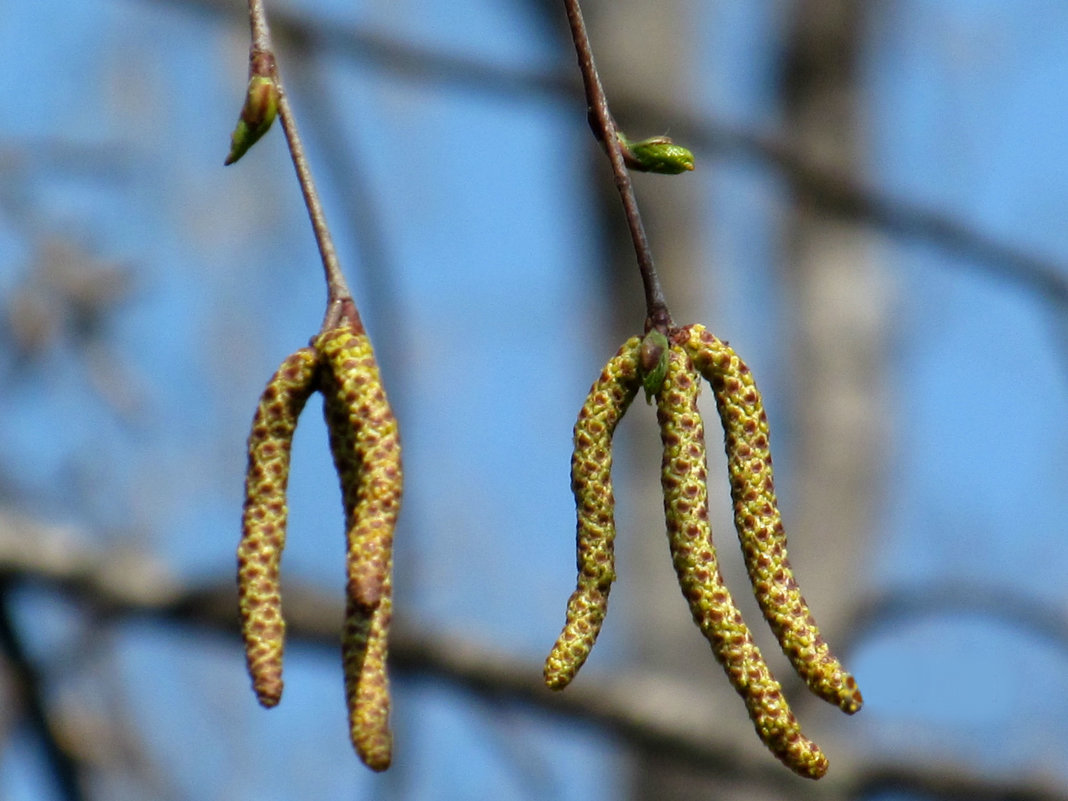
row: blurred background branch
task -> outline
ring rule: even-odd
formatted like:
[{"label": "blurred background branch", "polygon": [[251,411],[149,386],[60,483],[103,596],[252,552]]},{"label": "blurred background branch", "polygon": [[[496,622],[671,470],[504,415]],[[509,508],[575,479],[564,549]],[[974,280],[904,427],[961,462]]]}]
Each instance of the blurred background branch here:
[{"label": "blurred background branch", "polygon": [[[675,140],[687,143],[697,156],[753,160],[769,164],[781,173],[799,203],[809,205],[820,213],[870,227],[882,233],[935,246],[960,259],[954,264],[963,269],[977,269],[1059,306],[1068,306],[1068,277],[1060,263],[990,235],[948,212],[885,193],[857,178],[856,173],[818,157],[792,137],[749,130],[687,110],[686,103],[661,101],[650,92],[629,92],[621,80],[621,88],[612,87],[612,104],[620,120],[647,120],[670,126]],[[569,63],[557,70],[532,70],[442,51],[379,32],[316,19],[310,14],[279,9],[271,14],[277,39],[324,54],[332,53],[387,72],[391,77],[434,86],[450,86],[503,98],[581,102],[582,82]],[[228,0],[142,0],[225,18],[235,25],[245,25],[245,17]]]},{"label": "blurred background branch", "polygon": [[[701,773],[708,772],[728,786],[746,784],[799,799],[852,799],[887,788],[900,788],[944,799],[1035,801],[1067,801],[1068,793],[1051,779],[1030,775],[981,777],[970,769],[940,760],[859,759],[848,754],[835,754],[833,772],[817,784],[803,782],[786,773],[765,754],[742,747],[718,734],[714,721],[721,712],[699,690],[649,673],[621,675],[578,684],[565,693],[553,693],[545,687],[538,664],[465,637],[421,628],[402,618],[391,641],[391,669],[396,676],[427,677],[492,704],[519,708],[600,729],[633,750]],[[140,620],[191,628],[206,635],[222,636],[236,654],[242,650],[236,620],[236,590],[230,577],[189,587],[168,576],[157,561],[131,552],[112,552],[89,545],[92,539],[70,528],[46,526],[6,511],[0,511],[0,581],[7,592],[28,586],[62,595],[83,613],[118,624]],[[312,588],[287,584],[285,602],[288,641],[320,648],[331,661],[338,647],[343,604]],[[34,707],[28,713],[55,749],[66,798],[85,798],[76,791],[77,761],[60,747],[59,723],[50,715],[40,685],[43,679],[32,673]],[[922,601],[906,598],[886,599],[866,605],[859,630],[894,621],[902,606],[940,608],[944,598],[928,595]],[[1036,605],[1010,604],[1013,625],[1045,629],[1066,646],[1064,620],[1057,631],[1048,631],[1054,612]],[[1006,608],[968,607],[968,611],[1006,616]],[[11,659],[6,636],[0,630],[0,641]]]}]

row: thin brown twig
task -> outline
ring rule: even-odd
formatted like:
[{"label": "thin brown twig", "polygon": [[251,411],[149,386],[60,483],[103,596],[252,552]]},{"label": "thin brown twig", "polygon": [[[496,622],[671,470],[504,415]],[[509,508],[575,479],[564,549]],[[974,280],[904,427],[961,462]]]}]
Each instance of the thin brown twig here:
[{"label": "thin brown twig", "polygon": [[[808,157],[782,136],[731,125],[725,121],[643,96],[617,96],[616,108],[626,108],[634,118],[656,118],[671,114],[673,133],[710,157],[750,160],[779,172],[796,195],[823,213],[909,241],[923,242],[955,257],[952,268],[977,269],[1016,286],[1059,308],[1068,306],[1068,280],[1059,261],[988,234],[937,207],[892,194]],[[312,39],[321,50],[358,64],[369,65],[394,78],[511,98],[525,97],[533,101],[571,96],[576,88],[569,74],[508,66],[471,56],[436,51],[378,32],[315,20],[281,9],[274,13],[276,28],[289,35]],[[171,6],[186,13],[198,10],[221,16],[231,9],[226,0],[145,0],[155,4]],[[57,143],[63,150],[56,161],[67,168],[83,170],[98,162],[76,156],[68,158],[68,142]],[[56,148],[56,141],[35,141],[25,151],[35,157]]]},{"label": "thin brown twig", "polygon": [[655,328],[666,335],[673,323],[655,267],[637,203],[615,122],[611,114],[594,60],[591,45],[578,0],[564,0],[586,96],[590,123],[595,135],[606,149],[623,206],[643,283],[647,311],[646,329]]},{"label": "thin brown twig", "polygon": [[328,293],[327,305],[322,328],[326,330],[336,325],[342,316],[348,317],[354,328],[362,329],[357,311],[341,268],[319,195],[314,182],[294,115],[278,70],[263,0],[249,0],[249,19],[251,38],[250,59],[254,64],[257,59],[267,59],[270,77],[275,81],[278,92],[278,113],[321,257]]}]

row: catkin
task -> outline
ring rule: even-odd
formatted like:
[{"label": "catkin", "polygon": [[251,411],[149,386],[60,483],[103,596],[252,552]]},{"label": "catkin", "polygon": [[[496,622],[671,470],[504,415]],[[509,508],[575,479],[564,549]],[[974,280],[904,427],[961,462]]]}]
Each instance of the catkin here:
[{"label": "catkin", "polygon": [[759,737],[779,760],[800,775],[815,779],[827,772],[827,760],[817,745],[803,736],[778,683],[772,675],[732,599],[720,573],[708,518],[706,456],[702,421],[697,406],[699,387],[689,358],[677,344],[671,348],[664,384],[657,396],[657,415],[663,445],[662,486],[670,547],[679,582],[694,619],[737,692],[742,696]]},{"label": "catkin", "polygon": [[346,438],[345,447],[355,455],[352,464],[337,464],[347,509],[352,508],[352,522],[348,531],[348,596],[361,606],[372,611],[378,604],[382,594],[382,585],[387,575],[394,528],[401,500],[402,472],[397,422],[384,392],[370,342],[365,333],[356,334],[347,325],[327,332],[318,339],[317,346],[324,357],[335,403],[326,410],[332,438]]},{"label": "catkin", "polygon": [[592,386],[575,424],[571,479],[577,514],[577,585],[568,602],[564,628],[545,663],[544,678],[550,688],[560,690],[572,680],[590,653],[604,620],[611,585],[615,578],[614,559],[614,499],[611,480],[611,447],[614,430],[633,399],[640,384],[639,369],[639,350],[642,342],[636,337],[627,341],[609,362]]},{"label": "catkin", "polygon": [[330,443],[341,484],[346,521],[348,588],[342,650],[351,740],[362,761],[377,772],[390,767],[392,742],[389,726],[390,700],[387,671],[388,631],[392,613],[392,538],[401,496],[402,469],[396,421],[383,390],[367,335],[342,327],[323,334],[317,343],[329,367],[323,374],[324,413],[330,434]]},{"label": "catkin", "polygon": [[859,710],[863,700],[853,677],[846,671],[824,641],[794,577],[787,556],[785,534],[774,490],[767,418],[750,370],[731,348],[698,324],[683,330],[685,349],[697,370],[711,383],[724,431],[736,527],[755,594],[764,615],[793,666],[814,693],[851,714]]},{"label": "catkin", "polygon": [[248,455],[242,537],[237,551],[238,567],[239,607],[248,668],[258,700],[264,707],[274,707],[279,701],[283,690],[282,671],[285,626],[282,614],[279,578],[280,559],[285,542],[287,519],[286,493],[291,445],[298,417],[315,386],[317,355],[312,348],[304,348],[287,357],[268,383],[260,399],[248,441]]}]

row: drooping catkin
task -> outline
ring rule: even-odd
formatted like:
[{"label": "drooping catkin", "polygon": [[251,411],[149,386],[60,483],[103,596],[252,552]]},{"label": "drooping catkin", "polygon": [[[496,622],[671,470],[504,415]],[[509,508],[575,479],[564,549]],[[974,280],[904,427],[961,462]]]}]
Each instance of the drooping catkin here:
[{"label": "drooping catkin", "polygon": [[800,775],[817,779],[827,771],[827,760],[816,744],[805,738],[782,693],[781,686],[772,675],[721,577],[709,523],[706,480],[707,472],[703,425],[697,406],[699,385],[689,358],[680,346],[671,346],[664,383],[657,395],[657,415],[664,449],[661,474],[669,542],[679,582],[694,619],[737,692],[742,696],[759,737],[779,760]]},{"label": "drooping catkin", "polygon": [[285,626],[282,614],[279,578],[280,560],[286,537],[287,511],[286,493],[292,437],[300,414],[316,383],[317,354],[312,348],[304,348],[287,357],[268,383],[260,399],[249,437],[242,537],[237,551],[238,567],[239,607],[248,668],[258,700],[264,707],[274,707],[279,701],[283,690],[282,671]]},{"label": "drooping catkin", "polygon": [[355,333],[346,325],[324,333],[316,343],[325,360],[326,374],[333,380],[332,397],[327,413],[332,438],[343,437],[348,439],[344,446],[356,456],[351,464],[337,464],[347,509],[352,506],[352,522],[348,531],[348,594],[356,603],[370,610],[378,605],[382,592],[381,586],[387,575],[394,528],[401,501],[402,472],[397,422],[385,394],[369,339],[364,333]]},{"label": "drooping catkin", "polygon": [[389,726],[390,701],[387,671],[388,631],[392,613],[392,537],[401,498],[402,469],[396,421],[383,390],[369,340],[346,326],[323,333],[317,343],[327,364],[322,376],[324,408],[336,468],[340,478],[346,520],[348,589],[342,647],[350,737],[361,760],[375,771],[386,770],[391,762],[392,738]]},{"label": "drooping catkin", "polygon": [[587,658],[603,624],[611,585],[615,578],[614,559],[614,499],[611,480],[611,449],[614,430],[633,399],[641,382],[639,374],[639,350],[642,342],[636,337],[627,341],[609,362],[592,386],[575,424],[571,479],[577,514],[577,585],[568,602],[564,628],[545,663],[544,678],[549,688],[562,689],[572,680]]},{"label": "drooping catkin", "polygon": [[767,418],[750,370],[731,348],[698,324],[683,330],[683,346],[698,371],[712,386],[724,431],[736,527],[755,594],[764,615],[793,666],[814,693],[851,714],[860,709],[863,700],[854,679],[831,652],[819,631],[791,570],[786,549],[786,538],[774,490]]}]

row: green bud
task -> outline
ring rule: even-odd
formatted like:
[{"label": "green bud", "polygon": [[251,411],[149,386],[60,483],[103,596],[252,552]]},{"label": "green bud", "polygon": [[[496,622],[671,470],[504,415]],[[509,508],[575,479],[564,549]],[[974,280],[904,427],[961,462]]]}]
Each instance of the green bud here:
[{"label": "green bud", "polygon": [[254,74],[249,81],[245,102],[239,119],[232,135],[231,150],[224,164],[229,165],[241,158],[270,128],[277,114],[279,94],[277,83],[269,76]]},{"label": "green bud", "polygon": [[642,341],[640,348],[639,361],[639,370],[646,395],[647,403],[651,403],[653,396],[659,392],[664,382],[669,363],[669,342],[666,336],[660,331],[653,329],[648,332]]},{"label": "green bud", "polygon": [[694,158],[692,152],[686,148],[676,144],[667,136],[650,137],[633,143],[619,133],[620,140],[628,157],[626,162],[630,168],[640,171],[664,174],[677,174],[694,169]]}]

